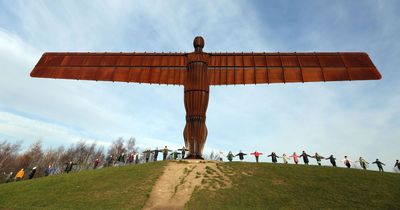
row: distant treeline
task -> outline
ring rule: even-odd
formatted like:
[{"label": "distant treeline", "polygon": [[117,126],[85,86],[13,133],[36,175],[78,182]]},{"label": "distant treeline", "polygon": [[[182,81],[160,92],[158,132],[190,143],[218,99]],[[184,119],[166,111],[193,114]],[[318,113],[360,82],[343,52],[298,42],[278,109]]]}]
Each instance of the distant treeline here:
[{"label": "distant treeline", "polygon": [[75,165],[73,168],[74,171],[78,171],[88,169],[93,167],[94,161],[98,160],[101,164],[105,164],[105,158],[110,155],[117,156],[123,153],[128,154],[133,154],[137,153],[136,142],[135,138],[131,138],[127,140],[119,137],[117,140],[113,141],[107,150],[102,146],[95,143],[88,143],[85,141],[80,141],[67,147],[60,146],[56,149],[50,149],[44,150],[41,141],[38,141],[29,146],[28,150],[22,151],[21,150],[22,141],[12,143],[5,140],[0,143],[0,171],[1,175],[0,183],[4,182],[3,176],[5,176],[11,172],[15,173],[24,168],[27,174],[34,166],[37,170],[34,177],[39,177],[44,176],[45,171],[50,165],[54,170],[53,174],[62,173],[67,163],[72,161]]}]

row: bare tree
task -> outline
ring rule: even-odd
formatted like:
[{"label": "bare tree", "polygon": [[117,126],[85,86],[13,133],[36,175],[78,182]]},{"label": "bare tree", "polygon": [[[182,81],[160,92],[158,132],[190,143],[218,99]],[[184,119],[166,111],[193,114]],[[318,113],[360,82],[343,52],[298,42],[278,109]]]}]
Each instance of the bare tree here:
[{"label": "bare tree", "polygon": [[136,139],[133,137],[132,137],[127,141],[126,146],[128,154],[129,153],[136,153],[137,151],[137,147],[135,147],[136,145]]},{"label": "bare tree", "polygon": [[[33,167],[37,167],[37,171],[35,177],[43,176],[46,168],[50,165],[55,169],[55,173],[59,173],[65,169],[65,163],[72,161],[77,165],[73,170],[80,170],[92,168],[93,161],[98,158],[101,161],[105,160],[104,146],[98,146],[96,142],[89,144],[84,141],[80,141],[74,144],[71,144],[67,149],[63,146],[61,146],[56,149],[51,149],[42,150],[42,141],[38,139],[38,141],[29,146],[29,148],[21,153],[19,153],[22,142],[17,142],[13,144],[6,141],[0,142],[0,173],[4,174],[12,171],[16,172],[22,168],[24,168],[28,173]],[[108,150],[108,154],[116,156],[126,152],[135,153],[137,152],[136,144],[136,140],[132,137],[126,141],[121,137],[112,143]]]},{"label": "bare tree", "polygon": [[34,143],[30,146],[28,150],[27,150],[21,155],[16,159],[16,164],[17,168],[31,169],[33,167],[41,165],[41,163],[43,156],[42,144],[41,140],[38,140],[38,141]]},{"label": "bare tree", "polygon": [[8,171],[13,171],[17,170],[14,164],[21,146],[21,142],[20,141],[13,144],[8,142],[5,140],[2,142],[0,142],[0,172],[6,172],[4,171],[10,172]]},{"label": "bare tree", "polygon": [[53,167],[57,167],[61,156],[64,150],[64,148],[62,147],[57,148],[59,149],[48,149],[45,153],[43,157],[42,163],[42,167],[46,168],[47,167],[50,165]]},{"label": "bare tree", "polygon": [[120,136],[117,140],[113,141],[113,142],[110,147],[108,151],[108,154],[111,155],[119,155],[126,152],[127,150],[124,145],[124,139],[121,137]]}]

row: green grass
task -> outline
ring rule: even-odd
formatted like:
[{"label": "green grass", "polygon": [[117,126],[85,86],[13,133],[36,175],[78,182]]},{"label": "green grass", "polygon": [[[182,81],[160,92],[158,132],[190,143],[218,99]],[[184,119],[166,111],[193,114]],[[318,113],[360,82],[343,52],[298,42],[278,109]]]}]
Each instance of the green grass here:
[{"label": "green grass", "polygon": [[386,173],[339,168],[311,166],[262,163],[246,163],[235,162],[222,164],[220,168],[229,174],[234,170],[235,174],[229,176],[232,181],[232,188],[215,190],[197,189],[193,194],[190,201],[186,205],[186,209],[228,209],[232,210],[237,209],[400,209],[400,174]]},{"label": "green grass", "polygon": [[[386,173],[339,168],[297,165],[272,164],[268,163],[247,163],[234,162],[216,165],[232,180],[232,187],[224,189],[214,189],[216,185],[225,186],[221,176],[215,176],[215,170],[209,167],[201,174],[209,176],[203,182],[205,186],[209,186],[211,190],[204,189],[197,187],[190,200],[186,205],[186,209],[309,209],[400,209],[400,174]],[[141,209],[144,205],[156,180],[161,174],[166,162],[157,162],[132,166],[109,168],[40,178],[5,184],[0,184],[0,209],[131,209]],[[185,175],[189,174],[191,169],[187,168]]]},{"label": "green grass", "polygon": [[154,183],[162,172],[166,162],[152,163],[130,166],[108,168],[60,175],[40,178],[5,184],[0,184],[0,209],[98,209],[141,209],[144,205],[149,196]]}]

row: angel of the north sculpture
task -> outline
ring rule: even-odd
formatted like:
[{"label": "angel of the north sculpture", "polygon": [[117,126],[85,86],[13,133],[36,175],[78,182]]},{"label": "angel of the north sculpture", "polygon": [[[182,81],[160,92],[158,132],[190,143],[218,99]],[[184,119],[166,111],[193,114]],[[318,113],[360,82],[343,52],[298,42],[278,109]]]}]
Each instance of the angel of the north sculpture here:
[{"label": "angel of the north sculpture", "polygon": [[277,83],[333,81],[372,80],[380,79],[381,75],[367,54],[358,52],[331,52],[279,53],[251,52],[211,53],[203,52],[204,39],[199,36],[194,39],[194,52],[186,53],[142,53],[138,52],[120,53],[74,53],[70,52],[44,53],[30,74],[33,77],[122,82],[134,82],[138,83],[184,85],[184,102],[186,113],[186,123],[183,133],[185,144],[189,150],[188,159],[201,159],[204,145],[207,137],[206,114],[209,98],[209,87],[213,85],[266,84]]}]

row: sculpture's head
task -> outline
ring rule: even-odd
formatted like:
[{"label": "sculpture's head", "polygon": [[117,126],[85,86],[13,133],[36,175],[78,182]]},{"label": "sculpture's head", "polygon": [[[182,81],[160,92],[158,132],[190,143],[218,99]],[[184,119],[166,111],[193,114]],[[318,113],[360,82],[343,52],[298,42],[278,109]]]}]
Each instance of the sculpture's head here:
[{"label": "sculpture's head", "polygon": [[196,36],[193,42],[193,45],[195,49],[195,52],[202,52],[202,50],[204,46],[204,39],[200,36]]}]

